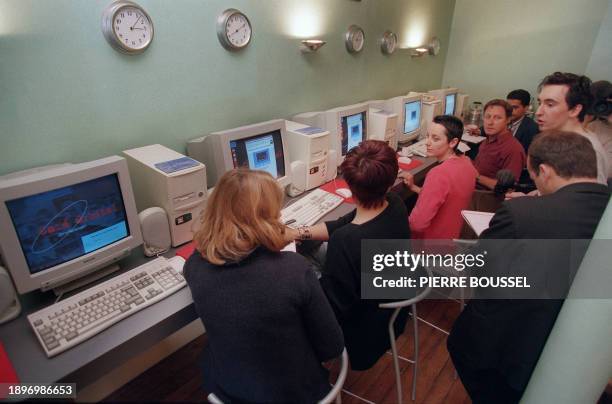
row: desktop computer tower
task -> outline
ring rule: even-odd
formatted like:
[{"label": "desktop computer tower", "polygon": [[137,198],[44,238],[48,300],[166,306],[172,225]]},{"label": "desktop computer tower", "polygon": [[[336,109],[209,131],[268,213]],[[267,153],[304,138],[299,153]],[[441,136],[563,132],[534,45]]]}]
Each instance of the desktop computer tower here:
[{"label": "desktop computer tower", "polygon": [[192,240],[200,222],[200,217],[204,210],[207,197],[206,176],[206,169],[204,164],[158,144],[122,151],[126,158],[134,190],[137,207],[139,211],[156,206],[163,208],[168,216],[172,246],[176,247]]},{"label": "desktop computer tower", "polygon": [[[316,127],[314,127],[291,121],[286,121],[289,154],[292,164],[292,183],[288,191],[290,195],[296,195],[300,193],[317,187],[334,178],[337,174],[335,164],[330,165],[329,146],[329,131]],[[298,162],[302,163],[306,166],[302,167]]]}]

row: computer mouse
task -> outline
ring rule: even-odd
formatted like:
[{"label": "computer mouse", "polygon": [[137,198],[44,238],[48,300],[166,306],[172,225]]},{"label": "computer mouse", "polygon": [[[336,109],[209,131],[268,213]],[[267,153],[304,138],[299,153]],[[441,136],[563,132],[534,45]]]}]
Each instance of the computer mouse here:
[{"label": "computer mouse", "polygon": [[404,164],[410,164],[412,160],[408,157],[404,156],[400,156],[398,159],[398,162]]},{"label": "computer mouse", "polygon": [[405,146],[397,153],[401,156],[409,157],[412,153],[410,147]]},{"label": "computer mouse", "polygon": [[335,193],[345,198],[349,198],[352,196],[352,192],[347,188],[339,188],[335,190]]}]

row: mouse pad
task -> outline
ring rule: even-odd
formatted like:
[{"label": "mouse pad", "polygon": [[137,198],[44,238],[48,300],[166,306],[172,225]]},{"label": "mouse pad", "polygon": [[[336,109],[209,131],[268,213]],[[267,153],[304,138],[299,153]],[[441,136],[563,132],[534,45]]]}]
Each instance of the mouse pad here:
[{"label": "mouse pad", "polygon": [[0,384],[2,384],[0,387],[0,400],[6,398],[8,394],[8,384],[15,384],[19,383],[19,379],[16,372],[5,351],[2,342],[0,342]]},{"label": "mouse pad", "polygon": [[195,246],[193,241],[192,241],[177,249],[175,255],[181,256],[182,257],[186,260],[192,255],[195,249]]},{"label": "mouse pad", "polygon": [[346,182],[342,179],[335,179],[321,186],[320,185],[320,189],[334,194],[344,198],[344,202],[349,203],[355,204],[355,200],[351,197],[349,198],[345,198],[341,195],[335,192],[337,189],[342,188],[349,188]]}]

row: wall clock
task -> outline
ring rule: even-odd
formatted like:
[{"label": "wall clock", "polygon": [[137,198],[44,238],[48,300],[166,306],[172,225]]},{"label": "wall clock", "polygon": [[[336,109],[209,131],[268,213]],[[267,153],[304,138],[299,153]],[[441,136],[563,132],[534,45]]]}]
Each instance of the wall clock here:
[{"label": "wall clock", "polygon": [[383,33],[380,41],[381,45],[381,50],[383,54],[389,55],[395,52],[397,45],[397,38],[396,34],[391,31],[387,31]]},{"label": "wall clock", "polygon": [[345,35],[345,43],[347,50],[351,53],[356,53],[360,52],[363,48],[365,40],[365,35],[363,30],[359,26],[355,25],[351,25],[348,29]]},{"label": "wall clock", "polygon": [[151,45],[154,34],[153,22],[147,12],[140,6],[133,2],[125,0],[119,0],[108,5],[104,11],[102,19],[102,30],[106,39],[113,48],[121,52],[128,54],[138,54],[143,52]]},{"label": "wall clock", "polygon": [[252,26],[247,16],[238,10],[234,9],[227,9],[217,17],[217,36],[222,46],[228,50],[233,51],[240,50],[246,47],[250,42],[252,35]]}]

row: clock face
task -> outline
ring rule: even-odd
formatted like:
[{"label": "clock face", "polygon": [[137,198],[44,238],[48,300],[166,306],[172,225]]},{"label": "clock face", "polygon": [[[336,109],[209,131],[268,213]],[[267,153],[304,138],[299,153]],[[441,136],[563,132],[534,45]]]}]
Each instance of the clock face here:
[{"label": "clock face", "polygon": [[154,30],[153,23],[150,17],[142,7],[135,3],[127,0],[118,0],[110,4],[104,11],[102,22],[102,30],[106,39],[112,47],[121,52],[129,54],[135,54],[142,53],[152,42],[154,34]]},{"label": "clock face", "polygon": [[228,20],[226,26],[226,35],[231,43],[238,48],[246,46],[249,42],[251,37],[251,28],[248,19],[244,15],[240,14],[233,14]]},{"label": "clock face", "polygon": [[387,54],[391,54],[396,50],[397,44],[397,38],[396,34],[390,31],[386,31],[383,35],[381,39],[381,49],[383,53]]},{"label": "clock face", "polygon": [[131,6],[126,6],[116,12],[113,21],[113,30],[118,40],[125,46],[131,49],[139,50],[147,47],[151,41],[152,35],[152,25],[150,20],[142,11],[135,7]]},{"label": "clock face", "polygon": [[352,53],[355,53],[359,52],[363,49],[365,41],[365,35],[362,29],[355,25],[351,25],[348,30],[346,34],[345,44],[348,51]]},{"label": "clock face", "polygon": [[352,40],[353,48],[356,52],[357,52],[361,51],[364,45],[364,35],[363,31],[359,30],[354,33]]},{"label": "clock face", "polygon": [[229,50],[237,50],[245,48],[250,42],[252,35],[252,28],[247,16],[235,9],[227,9],[218,17],[217,24],[217,33],[219,40],[224,47]]}]

